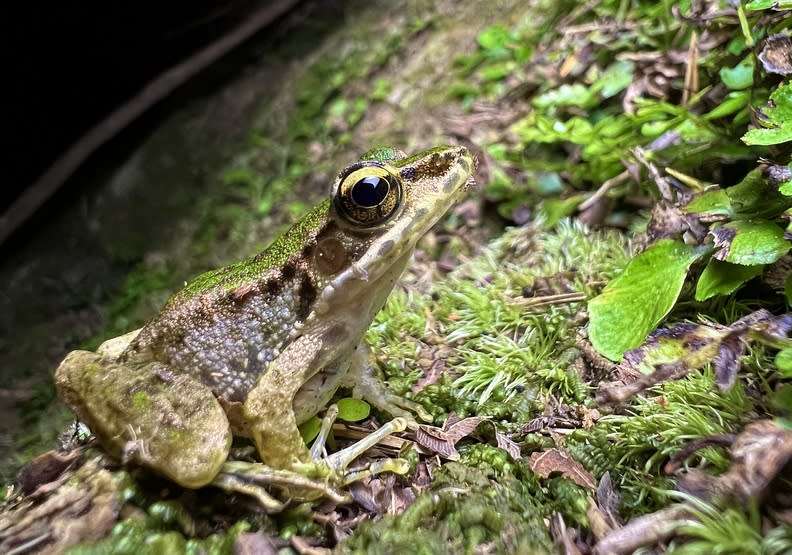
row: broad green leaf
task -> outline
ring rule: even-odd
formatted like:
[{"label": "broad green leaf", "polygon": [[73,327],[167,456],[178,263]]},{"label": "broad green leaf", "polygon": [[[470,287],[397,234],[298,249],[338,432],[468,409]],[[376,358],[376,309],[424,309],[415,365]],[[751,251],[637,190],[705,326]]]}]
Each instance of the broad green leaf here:
[{"label": "broad green leaf", "polygon": [[780,375],[785,378],[792,378],[792,349],[783,349],[776,354],[775,363]]},{"label": "broad green leaf", "polygon": [[756,218],[764,218],[773,219],[777,217],[788,208],[792,207],[792,198],[782,195],[777,188],[769,184],[759,168],[748,173],[744,179],[736,185],[726,189],[726,193],[731,201],[732,213],[745,219]]},{"label": "broad green leaf", "polygon": [[725,190],[719,188],[718,189],[706,191],[697,195],[683,207],[684,211],[688,213],[727,215],[731,213],[731,202]]},{"label": "broad green leaf", "polygon": [[309,443],[311,441],[316,438],[321,428],[321,420],[318,416],[314,416],[299,426],[299,430],[302,437],[305,443]]},{"label": "broad green leaf", "polygon": [[628,87],[632,83],[633,79],[634,64],[628,60],[621,60],[610,65],[599,79],[593,84],[592,88],[599,91],[600,95],[605,98],[609,98],[619,93]]},{"label": "broad green leaf", "polygon": [[764,129],[752,129],[745,133],[742,138],[743,142],[750,146],[769,146],[784,143],[792,140],[792,121],[788,121],[776,128]]},{"label": "broad green leaf", "polygon": [[785,196],[792,196],[792,180],[788,181],[786,181],[779,185],[778,189],[779,193],[780,193]]},{"label": "broad green leaf", "polygon": [[538,211],[544,218],[544,224],[548,227],[553,227],[563,218],[572,214],[575,210],[585,199],[585,195],[579,194],[565,199],[551,198],[545,199],[541,204]]},{"label": "broad green leaf", "polygon": [[743,59],[739,64],[732,68],[721,68],[720,73],[720,77],[726,86],[733,90],[740,90],[745,89],[751,86],[753,82],[754,63],[752,55]]},{"label": "broad green leaf", "polygon": [[792,272],[787,277],[785,281],[784,287],[784,291],[787,301],[787,306],[792,306]]},{"label": "broad green leaf", "polygon": [[787,83],[774,90],[770,97],[770,101],[767,106],[763,108],[763,112],[767,119],[767,128],[753,129],[748,131],[741,139],[748,145],[770,145],[782,143],[792,140],[792,83]]},{"label": "broad green leaf", "polygon": [[563,84],[557,88],[535,97],[532,102],[535,107],[543,109],[553,106],[565,106],[567,105],[585,107],[598,97],[587,87],[579,83],[574,84]]},{"label": "broad green leaf", "polygon": [[505,50],[511,41],[512,39],[509,30],[502,26],[498,25],[493,25],[483,30],[477,37],[477,41],[482,48],[486,50]]},{"label": "broad green leaf", "polygon": [[769,394],[767,397],[771,405],[783,412],[788,413],[792,412],[792,384],[787,383],[782,385],[777,389]]},{"label": "broad green leaf", "polygon": [[641,344],[646,337],[668,313],[675,303],[683,285],[689,266],[705,251],[665,238],[631,260],[623,272],[606,286],[600,295],[589,301],[588,306],[590,318],[589,337],[596,350],[613,361],[620,360],[624,352]]},{"label": "broad green leaf", "polygon": [[790,243],[784,237],[784,230],[774,223],[766,221],[734,221],[712,230],[716,238],[716,246],[723,246],[725,250],[715,255],[720,259],[736,264],[746,265],[769,264],[776,261],[789,251]]},{"label": "broad green leaf", "polygon": [[361,421],[369,416],[370,412],[370,405],[364,401],[352,398],[343,398],[336,403],[338,407],[339,411],[338,417],[344,421],[353,422]]},{"label": "broad green leaf", "polygon": [[762,273],[764,265],[745,266],[721,261],[711,258],[698,281],[695,296],[696,301],[703,301],[716,295],[729,295],[746,282]]},{"label": "broad green leaf", "polygon": [[778,9],[776,10],[792,9],[792,0],[754,0],[745,5],[746,9],[751,10]]}]

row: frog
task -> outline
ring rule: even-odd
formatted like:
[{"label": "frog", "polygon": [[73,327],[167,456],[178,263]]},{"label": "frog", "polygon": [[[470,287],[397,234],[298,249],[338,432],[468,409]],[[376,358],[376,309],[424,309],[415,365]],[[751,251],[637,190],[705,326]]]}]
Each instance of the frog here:
[{"label": "frog", "polygon": [[[462,197],[472,180],[476,159],[465,146],[440,146],[408,156],[394,149],[378,149],[342,170],[331,184],[329,196],[260,253],[240,262],[199,275],[170,297],[158,314],[143,327],[103,343],[95,352],[80,350],[69,353],[54,373],[58,396],[91,431],[104,450],[114,458],[146,468],[186,488],[197,489],[211,484],[247,492],[245,484],[255,481],[266,484],[282,479],[297,484],[310,467],[326,469],[320,482],[343,475],[348,464],[383,436],[417,426],[416,417],[432,420],[422,405],[391,393],[376,372],[363,337],[411,259],[418,240]],[[322,457],[321,449],[308,450],[298,427],[325,408],[340,387],[395,418],[368,437],[341,451]],[[261,462],[228,461],[233,437],[250,437]],[[398,471],[402,464],[385,465],[381,468]],[[323,490],[329,497],[337,490]]]}]

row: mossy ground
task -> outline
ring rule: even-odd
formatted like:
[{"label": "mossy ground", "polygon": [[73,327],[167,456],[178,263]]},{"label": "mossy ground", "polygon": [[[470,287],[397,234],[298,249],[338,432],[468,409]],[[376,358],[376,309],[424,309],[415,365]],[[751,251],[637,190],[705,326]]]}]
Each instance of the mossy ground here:
[{"label": "mossy ground", "polygon": [[[586,302],[623,270],[636,251],[635,237],[647,230],[649,210],[661,195],[652,168],[669,167],[680,183],[701,191],[711,183],[732,184],[754,167],[758,155],[784,157],[740,143],[752,110],[771,94],[767,80],[754,81],[753,43],[785,26],[783,17],[738,8],[711,18],[700,11],[715,3],[625,2],[483,2],[455,3],[440,1],[361,10],[324,39],[261,107],[250,129],[249,140],[216,174],[218,188],[195,204],[189,235],[173,242],[166,256],[146,257],[132,271],[122,292],[111,299],[104,338],[134,327],[189,275],[252,253],[322,196],[335,171],[374,145],[386,143],[411,151],[457,138],[479,149],[479,189],[420,244],[416,261],[366,335],[377,363],[396,393],[416,398],[441,426],[449,415],[485,417],[520,447],[522,458],[512,460],[485,429],[459,442],[460,461],[442,464],[407,511],[363,524],[337,548],[340,552],[513,553],[554,551],[548,521],[561,519],[581,543],[594,543],[587,509],[596,494],[561,471],[544,477],[532,467],[531,454],[562,448],[598,481],[607,471],[621,497],[620,516],[629,519],[672,503],[674,479],[663,472],[665,463],[691,440],[738,433],[751,420],[780,413],[769,395],[779,384],[772,350],[755,345],[743,358],[737,386],[721,393],[709,367],[655,388],[614,410],[598,406],[594,393],[610,370],[589,356],[585,342]],[[699,520],[666,548],[678,552],[778,553],[792,551],[790,525],[765,517],[761,506],[702,507]],[[131,537],[130,547],[198,549],[183,538],[194,533],[180,507],[163,509],[156,499],[125,495],[148,511],[148,517],[125,522],[99,550]],[[246,529],[270,535],[311,537],[326,545],[336,543],[303,506],[274,519],[236,513],[208,532],[207,550],[228,551],[232,536]],[[763,304],[762,296],[744,294],[694,303],[689,282],[668,319],[675,321],[703,314],[726,325]],[[719,475],[731,465],[724,448],[709,446],[687,457],[684,465]],[[685,58],[692,40],[702,40],[698,90],[692,90]],[[598,205],[581,204],[605,183]],[[51,388],[33,398],[51,399]]]}]

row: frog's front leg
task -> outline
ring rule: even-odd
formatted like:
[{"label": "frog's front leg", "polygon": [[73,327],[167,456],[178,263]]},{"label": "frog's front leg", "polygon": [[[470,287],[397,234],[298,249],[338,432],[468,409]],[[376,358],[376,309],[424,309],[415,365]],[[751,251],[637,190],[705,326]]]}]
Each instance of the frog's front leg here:
[{"label": "frog's front leg", "polygon": [[369,346],[361,341],[353,353],[350,365],[341,386],[351,390],[354,397],[363,399],[379,409],[393,416],[399,416],[406,419],[408,427],[415,430],[417,426],[414,415],[427,422],[431,422],[434,418],[420,404],[391,393],[383,381],[377,376],[376,370],[370,362]]}]

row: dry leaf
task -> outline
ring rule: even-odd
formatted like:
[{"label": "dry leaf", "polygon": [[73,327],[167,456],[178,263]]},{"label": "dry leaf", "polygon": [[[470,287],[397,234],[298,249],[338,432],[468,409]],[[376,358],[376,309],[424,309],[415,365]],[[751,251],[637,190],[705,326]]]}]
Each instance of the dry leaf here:
[{"label": "dry leaf", "polygon": [[597,488],[596,481],[593,476],[582,465],[572,458],[570,454],[555,448],[551,448],[541,452],[535,452],[531,454],[529,465],[532,471],[545,478],[550,477],[553,473],[558,473],[573,480],[577,484],[593,491]]}]

